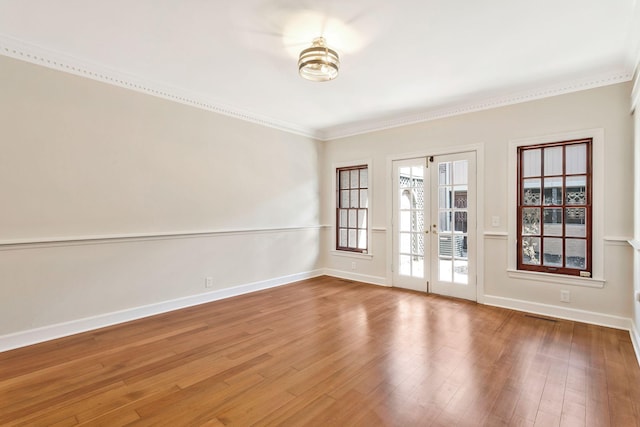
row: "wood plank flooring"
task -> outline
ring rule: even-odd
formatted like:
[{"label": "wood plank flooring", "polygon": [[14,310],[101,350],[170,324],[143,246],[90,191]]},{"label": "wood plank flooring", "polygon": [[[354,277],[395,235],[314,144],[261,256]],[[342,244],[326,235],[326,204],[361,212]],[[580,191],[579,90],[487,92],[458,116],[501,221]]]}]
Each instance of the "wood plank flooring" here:
[{"label": "wood plank flooring", "polygon": [[640,426],[640,373],[628,332],[567,321],[539,318],[521,313],[458,300],[323,277],[169,313],[0,354],[0,425],[57,426],[91,425],[102,426],[247,426],[251,425],[374,426]]}]

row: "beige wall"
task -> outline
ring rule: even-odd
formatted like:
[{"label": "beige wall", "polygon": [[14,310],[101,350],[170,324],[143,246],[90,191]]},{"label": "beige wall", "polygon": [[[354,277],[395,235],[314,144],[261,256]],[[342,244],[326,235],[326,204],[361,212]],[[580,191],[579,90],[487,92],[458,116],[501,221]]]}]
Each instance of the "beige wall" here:
[{"label": "beige wall", "polygon": [[[0,198],[0,316],[0,335],[7,334],[255,282],[318,270],[320,143],[310,139],[0,56]],[[206,232],[206,235],[17,245],[7,243],[188,232]],[[204,288],[207,275],[214,279],[214,288]]]},{"label": "beige wall", "polygon": [[0,179],[4,201],[0,214],[0,239],[12,239],[133,233],[314,225],[318,224],[318,143],[309,139],[90,80],[32,65],[0,56],[2,143]]},{"label": "beige wall", "polygon": [[[488,254],[483,265],[484,276],[478,278],[485,291],[477,297],[481,301],[502,299],[536,304],[540,307],[555,306],[571,310],[583,310],[615,317],[630,318],[632,309],[632,249],[626,242],[633,234],[633,183],[631,178],[633,167],[632,123],[629,111],[630,84],[620,84],[590,90],[366,134],[328,142],[325,147],[322,201],[332,200],[333,195],[330,183],[334,173],[333,164],[369,158],[373,161],[373,202],[371,218],[374,228],[371,259],[343,257],[331,252],[334,229],[328,226],[323,233],[323,266],[347,276],[361,277],[389,284],[390,250],[386,236],[388,232],[387,206],[390,202],[387,187],[389,159],[421,153],[455,151],[459,146],[481,146],[483,168],[478,171],[484,182],[483,197],[479,202],[483,223],[479,224],[479,238],[484,240],[484,253]],[[509,232],[509,205],[508,183],[509,143],[513,140],[537,137],[595,128],[604,128],[604,158],[594,159],[603,164],[604,186],[604,206],[596,207],[604,222],[603,239],[605,284],[602,289],[517,279],[507,276],[508,241],[505,233]],[[321,221],[325,224],[334,224],[333,211],[327,202],[323,207]],[[570,289],[571,304],[559,303],[560,289]],[[492,228],[490,222],[493,216],[500,216],[501,226]],[[355,259],[357,268],[354,272],[350,267]]]}]

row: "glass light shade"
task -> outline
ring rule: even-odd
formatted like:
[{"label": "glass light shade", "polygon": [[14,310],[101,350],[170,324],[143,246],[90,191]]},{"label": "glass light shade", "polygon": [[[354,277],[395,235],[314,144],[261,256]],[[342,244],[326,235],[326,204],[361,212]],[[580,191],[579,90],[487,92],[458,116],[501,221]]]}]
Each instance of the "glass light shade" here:
[{"label": "glass light shade", "polygon": [[328,48],[323,37],[320,37],[313,40],[312,46],[302,51],[298,60],[299,74],[304,78],[313,81],[327,81],[335,79],[338,75],[339,63],[339,57],[336,51]]}]

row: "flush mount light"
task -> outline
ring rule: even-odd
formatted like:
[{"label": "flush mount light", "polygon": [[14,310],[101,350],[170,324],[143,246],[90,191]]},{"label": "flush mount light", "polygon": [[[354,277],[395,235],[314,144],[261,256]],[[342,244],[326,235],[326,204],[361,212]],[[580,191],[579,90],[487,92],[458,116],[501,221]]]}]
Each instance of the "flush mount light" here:
[{"label": "flush mount light", "polygon": [[324,37],[318,37],[313,40],[311,47],[303,50],[300,54],[298,62],[299,74],[304,78],[313,81],[327,81],[335,79],[338,75],[339,63],[339,57],[336,51],[327,47]]}]

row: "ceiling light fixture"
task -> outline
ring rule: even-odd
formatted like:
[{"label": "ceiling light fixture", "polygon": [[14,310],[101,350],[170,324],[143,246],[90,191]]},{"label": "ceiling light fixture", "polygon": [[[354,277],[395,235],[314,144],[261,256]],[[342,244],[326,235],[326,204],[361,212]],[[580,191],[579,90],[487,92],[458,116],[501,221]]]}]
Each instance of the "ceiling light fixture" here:
[{"label": "ceiling light fixture", "polygon": [[339,57],[336,51],[327,47],[324,37],[318,37],[313,40],[311,47],[303,50],[300,54],[298,62],[299,74],[306,79],[319,82],[332,80],[336,78],[338,74],[339,64]]}]

